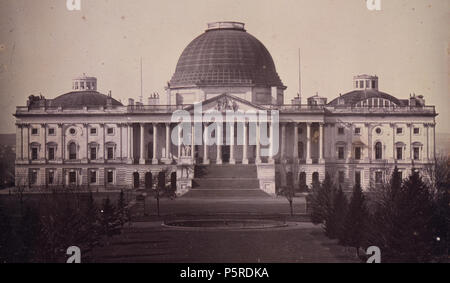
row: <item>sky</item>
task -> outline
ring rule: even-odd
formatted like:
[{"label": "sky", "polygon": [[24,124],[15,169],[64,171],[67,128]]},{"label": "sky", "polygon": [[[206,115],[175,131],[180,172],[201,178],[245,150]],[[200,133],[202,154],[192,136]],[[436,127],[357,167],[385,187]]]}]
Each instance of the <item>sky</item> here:
[{"label": "sky", "polygon": [[51,99],[71,90],[72,79],[84,73],[98,78],[99,92],[106,93],[111,90],[113,97],[125,103],[130,98],[138,99],[140,92],[140,57],[143,61],[143,79],[144,97],[154,92],[164,93],[164,87],[173,75],[179,57],[186,46],[206,29],[208,22],[227,21],[245,22],[247,31],[264,44],[272,55],[279,75],[286,86],[285,103],[289,103],[298,91],[298,50],[301,50],[302,96],[307,97],[317,94],[332,99],[351,90],[353,76],[359,74],[371,74],[379,76],[379,89],[402,99],[408,98],[411,93],[424,96],[427,104],[436,105],[438,114],[436,131],[450,133],[449,88],[450,47],[449,10],[450,0],[381,0],[381,11],[368,10],[365,0],[166,0],[81,0],[81,11],[67,11],[66,0],[0,0],[0,116],[0,133],[14,133],[15,129],[13,114],[16,106],[25,105],[28,95],[41,94]]}]

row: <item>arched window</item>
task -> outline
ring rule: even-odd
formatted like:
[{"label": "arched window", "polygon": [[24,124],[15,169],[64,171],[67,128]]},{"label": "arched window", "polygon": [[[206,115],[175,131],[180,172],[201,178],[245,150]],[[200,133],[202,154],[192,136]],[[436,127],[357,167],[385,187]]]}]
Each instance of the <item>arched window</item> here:
[{"label": "arched window", "polygon": [[69,160],[76,160],[77,158],[77,144],[76,146],[75,142],[71,142],[68,147],[69,151]]},{"label": "arched window", "polygon": [[304,159],[304,146],[303,142],[299,142],[298,145],[298,156],[300,159]]},{"label": "arched window", "polygon": [[382,158],[382,146],[381,142],[377,142],[375,145],[375,159],[377,160],[381,160]]}]

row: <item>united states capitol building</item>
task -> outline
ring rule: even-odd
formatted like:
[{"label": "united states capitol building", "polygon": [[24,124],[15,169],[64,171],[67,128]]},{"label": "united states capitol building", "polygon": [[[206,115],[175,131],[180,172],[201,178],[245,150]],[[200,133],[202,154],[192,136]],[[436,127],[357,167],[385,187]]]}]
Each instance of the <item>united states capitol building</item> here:
[{"label": "united states capitol building", "polygon": [[[61,187],[100,190],[151,188],[155,186],[155,176],[164,175],[168,185],[176,186],[178,195],[196,194],[226,196],[230,194],[243,195],[256,193],[274,195],[281,186],[292,186],[301,192],[314,181],[322,181],[327,171],[336,183],[348,190],[357,182],[365,189],[386,181],[396,165],[405,178],[413,169],[425,171],[435,160],[435,108],[426,104],[423,96],[401,94],[397,97],[379,90],[379,77],[372,75],[356,75],[347,82],[353,90],[330,101],[318,95],[307,97],[298,96],[287,103],[285,96],[286,87],[278,75],[272,57],[263,44],[245,30],[244,24],[233,22],[209,23],[207,30],[186,47],[180,57],[173,76],[167,86],[164,106],[156,94],[141,101],[130,99],[126,106],[108,94],[102,94],[97,91],[97,78],[84,75],[73,80],[70,92],[51,98],[30,96],[25,106],[18,106],[16,110],[16,185],[31,190],[43,190]],[[251,119],[236,121],[231,127],[194,118],[194,107],[201,103],[203,114],[212,109],[218,112],[234,111],[267,113],[268,123],[261,123],[264,129]],[[193,114],[189,129],[178,127],[178,120],[174,121],[173,114],[181,110]],[[183,144],[173,142],[173,133],[178,133],[179,140],[188,138],[193,143]],[[204,140],[226,137],[228,142],[209,144]],[[262,135],[269,136],[270,143],[261,143]],[[273,112],[278,113],[277,121],[271,119]],[[271,143],[276,140],[277,148]]]}]

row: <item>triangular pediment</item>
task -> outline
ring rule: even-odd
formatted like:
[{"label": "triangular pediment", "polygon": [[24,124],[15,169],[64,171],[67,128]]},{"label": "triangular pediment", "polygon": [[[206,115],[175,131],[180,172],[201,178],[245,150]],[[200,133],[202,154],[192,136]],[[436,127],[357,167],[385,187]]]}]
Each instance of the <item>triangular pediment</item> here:
[{"label": "triangular pediment", "polygon": [[[267,108],[250,102],[246,100],[236,96],[224,93],[201,102],[203,112],[211,110],[215,110],[224,112],[227,111],[241,111],[256,110],[254,111],[261,110],[268,110]],[[194,105],[191,105],[187,107],[186,106],[185,110],[190,111],[194,111]]]}]

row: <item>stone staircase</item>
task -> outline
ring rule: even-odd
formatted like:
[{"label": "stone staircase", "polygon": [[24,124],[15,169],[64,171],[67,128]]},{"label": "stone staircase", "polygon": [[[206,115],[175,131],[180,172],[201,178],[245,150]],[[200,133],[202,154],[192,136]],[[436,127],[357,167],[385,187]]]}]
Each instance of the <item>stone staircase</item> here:
[{"label": "stone staircase", "polygon": [[193,181],[193,188],[187,193],[182,198],[245,198],[249,197],[254,198],[264,198],[271,197],[259,188],[259,181],[257,177],[257,170],[256,165],[245,165],[239,164],[231,165],[226,164],[222,165],[199,165],[195,167],[195,175]]}]

